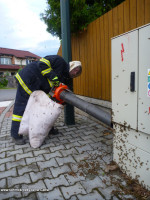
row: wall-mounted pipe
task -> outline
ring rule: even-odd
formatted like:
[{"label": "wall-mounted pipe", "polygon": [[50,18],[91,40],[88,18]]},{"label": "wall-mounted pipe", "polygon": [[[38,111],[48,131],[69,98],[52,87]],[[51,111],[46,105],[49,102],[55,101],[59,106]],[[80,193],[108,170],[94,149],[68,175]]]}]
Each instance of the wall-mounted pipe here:
[{"label": "wall-mounted pipe", "polygon": [[97,119],[111,127],[111,114],[103,110],[96,106],[94,106],[94,105],[87,102],[79,98],[75,95],[72,93],[65,90],[60,93],[60,97],[63,101],[76,107],[92,116]]}]

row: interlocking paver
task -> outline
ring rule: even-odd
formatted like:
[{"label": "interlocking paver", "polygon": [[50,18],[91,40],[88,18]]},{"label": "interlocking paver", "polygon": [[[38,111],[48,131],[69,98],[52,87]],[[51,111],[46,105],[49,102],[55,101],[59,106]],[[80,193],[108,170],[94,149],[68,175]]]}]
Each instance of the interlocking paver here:
[{"label": "interlocking paver", "polygon": [[92,134],[93,135],[81,136],[83,140],[86,140],[95,138],[96,137]]},{"label": "interlocking paver", "polygon": [[44,155],[50,153],[49,149],[47,148],[45,149],[36,150],[33,152],[35,156],[37,156],[43,154]]},{"label": "interlocking paver", "polygon": [[4,200],[7,199],[5,200],[13,198],[11,199],[15,198],[14,199],[18,198],[22,196],[21,192],[16,191],[14,192],[7,191],[3,192],[0,192],[0,199]]},{"label": "interlocking paver", "polygon": [[86,178],[83,174],[79,172],[78,173],[76,172],[75,174],[75,171],[73,171],[67,174],[65,174],[65,176],[70,185],[72,185],[76,183],[86,179]]},{"label": "interlocking paver", "polygon": [[46,185],[49,190],[52,190],[56,187],[64,185],[62,186],[68,186],[69,184],[64,175],[60,175],[58,178],[50,179],[45,179],[44,181]]},{"label": "interlocking paver", "polygon": [[50,151],[53,152],[60,150],[65,149],[64,145],[60,145],[55,147],[50,147]]},{"label": "interlocking paver", "polygon": [[39,190],[40,191],[41,190],[45,190],[46,188],[45,184],[44,184],[43,180],[39,180],[39,181],[33,184],[22,184],[21,187],[22,191],[23,189],[22,194],[23,192],[23,197],[25,197],[29,195],[30,193],[37,192]]},{"label": "interlocking paver", "polygon": [[47,161],[39,162],[37,162],[37,164],[40,169],[41,170],[42,170],[46,168],[57,167],[58,165],[55,159],[53,158]]},{"label": "interlocking paver", "polygon": [[112,192],[113,190],[117,190],[119,189],[115,187],[117,186],[115,186],[114,185],[109,187],[103,188],[103,190],[100,189],[102,188],[98,188],[98,190],[103,194],[101,195],[105,196],[106,200],[112,199],[110,198],[113,196]]},{"label": "interlocking paver", "polygon": [[0,189],[5,188],[6,188],[6,179],[1,179],[0,182]]},{"label": "interlocking paver", "polygon": [[48,178],[52,178],[52,175],[49,169],[46,169],[46,170],[39,172],[31,172],[30,175],[32,182],[35,182],[41,179]]},{"label": "interlocking paver", "polygon": [[0,154],[0,159],[3,158],[5,158],[6,152],[4,152]]},{"label": "interlocking paver", "polygon": [[77,147],[82,146],[77,142],[72,142],[74,143],[70,143],[65,145],[67,149],[69,149],[73,147]]},{"label": "interlocking paver", "polygon": [[80,162],[82,160],[88,159],[89,155],[87,152],[84,152],[84,153],[76,155],[73,155],[74,159],[78,162]]},{"label": "interlocking paver", "polygon": [[85,152],[89,150],[93,150],[93,148],[88,144],[85,145],[80,147],[75,147],[79,153],[81,153]]},{"label": "interlocking paver", "polygon": [[112,155],[108,154],[102,158],[105,163],[108,164],[113,160],[113,159]]},{"label": "interlocking paver", "polygon": [[20,160],[12,162],[7,162],[6,165],[7,170],[8,170],[15,167],[20,166],[25,166],[26,164],[24,159],[20,159]]},{"label": "interlocking paver", "polygon": [[17,175],[17,173],[16,168],[12,168],[12,169],[6,171],[0,172],[0,179],[8,177],[16,177]]},{"label": "interlocking paver", "polygon": [[88,144],[93,143],[93,139],[89,139],[85,140],[81,140],[77,141],[82,145],[84,145]]},{"label": "interlocking paver", "polygon": [[29,174],[24,174],[23,176],[13,177],[9,177],[7,178],[8,184],[8,186],[9,188],[13,186],[18,184],[31,183],[30,176],[29,178]]},{"label": "interlocking paver", "polygon": [[112,175],[105,173],[106,166],[112,161],[112,140],[113,134],[104,127],[88,118],[77,114],[75,114],[76,124],[71,126],[65,126],[63,115],[58,118],[55,125],[59,131],[59,135],[49,135],[46,139],[41,147],[36,149],[32,148],[28,142],[24,145],[15,145],[11,140],[10,134],[11,118],[5,118],[2,123],[2,128],[0,131],[0,188],[21,189],[19,188],[26,189],[28,191],[0,192],[0,199],[8,199],[13,200],[17,199],[22,200],[28,199],[37,200],[45,199],[56,200],[54,199],[63,200],[96,200],[110,199],[114,200],[131,198],[129,199],[136,199],[132,195],[123,193],[114,195],[113,190],[118,190],[114,184],[118,180],[120,185],[126,186],[126,181],[113,171]]},{"label": "interlocking paver", "polygon": [[62,165],[64,166],[56,167],[57,168],[51,167],[50,169],[53,176],[54,177],[56,177],[60,175],[71,171],[71,170],[68,165]]},{"label": "interlocking paver", "polygon": [[0,147],[0,149],[6,148],[6,144],[1,144]]},{"label": "interlocking paver", "polygon": [[28,152],[28,153],[21,154],[17,154],[16,156],[16,160],[21,160],[19,159],[26,158],[33,157],[33,156],[32,152]]},{"label": "interlocking paver", "polygon": [[77,200],[79,199],[75,196],[72,196],[68,199],[71,200]]},{"label": "interlocking paver", "polygon": [[59,188],[55,188],[54,190],[47,192],[38,192],[37,195],[38,200],[43,200],[41,199],[46,200],[44,199],[49,200],[64,200],[64,199],[61,193]]},{"label": "interlocking paver", "polygon": [[60,150],[61,154],[65,157],[72,154],[78,154],[77,150],[74,148],[70,148],[72,149],[64,150]]},{"label": "interlocking paver", "polygon": [[45,149],[49,147],[50,148],[51,147],[55,147],[55,144],[51,142],[47,143],[49,144],[45,144],[40,147],[40,149]]},{"label": "interlocking paver", "polygon": [[66,140],[72,139],[72,135],[67,135],[63,134],[65,135],[61,137],[59,137],[60,142],[61,140],[65,140],[68,139]]},{"label": "interlocking paver", "polygon": [[40,156],[30,158],[26,158],[25,157],[27,164],[29,164],[40,161],[44,161],[44,157],[42,155],[38,155]]},{"label": "interlocking paver", "polygon": [[23,151],[21,148],[20,150],[10,151],[7,152],[7,157],[13,155],[17,155],[24,152]]},{"label": "interlocking paver", "polygon": [[61,153],[59,152],[61,151],[54,151],[56,152],[52,153],[47,154],[47,153],[42,156],[44,156],[46,160],[50,160],[51,158],[62,157]]},{"label": "interlocking paver", "polygon": [[77,195],[78,199],[81,200],[103,200],[105,199],[101,196],[103,195],[101,195],[96,191],[94,190],[93,192],[88,194],[89,195]]},{"label": "interlocking paver", "polygon": [[0,165],[0,172],[5,171],[5,164],[1,164],[3,165]]},{"label": "interlocking paver", "polygon": [[14,147],[13,146],[9,147],[0,149],[0,153],[10,151],[14,151]]},{"label": "interlocking paver", "polygon": [[32,163],[32,164],[25,166],[17,166],[18,172],[19,175],[23,175],[24,173],[31,172],[38,172],[39,170],[39,169],[36,163]]},{"label": "interlocking paver", "polygon": [[68,187],[61,187],[62,192],[64,197],[66,198],[64,199],[69,199],[72,195],[85,194],[86,194],[86,192],[82,185],[80,183],[76,183],[75,185]]},{"label": "interlocking paver", "polygon": [[71,139],[69,139],[69,143],[77,142],[83,139],[80,137],[75,137]]},{"label": "interlocking paver", "polygon": [[[26,197],[19,198],[19,200],[37,200],[37,197],[35,192],[30,194]],[[14,200],[16,199],[11,199]]]},{"label": "interlocking paver", "polygon": [[27,143],[23,145],[15,145],[15,150],[20,149],[20,150],[23,149],[27,149],[27,148],[31,149],[30,145],[31,144]]},{"label": "interlocking paver", "polygon": [[101,188],[105,188],[106,186],[103,182],[99,177],[95,177],[94,179],[90,180],[81,181],[82,186],[84,187],[87,192],[88,193],[92,192],[93,189],[100,187]]},{"label": "interlocking paver", "polygon": [[56,158],[57,161],[59,166],[61,166],[68,163],[75,163],[75,161],[71,155],[69,155],[69,156],[61,158]]},{"label": "interlocking paver", "polygon": [[78,172],[79,170],[78,163],[71,163],[69,166],[72,172],[73,171],[74,172]]}]

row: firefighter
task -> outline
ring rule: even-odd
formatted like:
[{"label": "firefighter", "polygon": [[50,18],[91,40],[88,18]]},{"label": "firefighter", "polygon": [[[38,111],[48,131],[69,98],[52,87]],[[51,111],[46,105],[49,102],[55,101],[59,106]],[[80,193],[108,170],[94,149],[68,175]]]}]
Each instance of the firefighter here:
[{"label": "firefighter", "polygon": [[[82,71],[81,62],[79,61],[73,61],[68,64],[70,65],[67,64],[63,58],[57,55],[50,55],[52,56],[47,56],[37,61],[35,61],[27,65],[18,73],[17,73],[15,77],[18,83],[17,91],[12,118],[11,135],[12,139],[15,144],[21,145],[25,144],[25,140],[24,140],[23,136],[19,135],[18,133],[21,120],[31,93],[37,90],[41,90],[48,94],[53,86],[59,86],[60,82],[66,84],[67,79],[74,78],[80,75]],[[54,129],[53,128],[52,133],[54,133]]]}]

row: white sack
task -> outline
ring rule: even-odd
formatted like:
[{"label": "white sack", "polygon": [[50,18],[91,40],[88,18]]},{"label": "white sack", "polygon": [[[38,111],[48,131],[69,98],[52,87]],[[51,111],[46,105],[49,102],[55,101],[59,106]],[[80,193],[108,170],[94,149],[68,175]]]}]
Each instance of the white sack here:
[{"label": "white sack", "polygon": [[29,133],[29,138],[30,144],[33,148],[37,148],[41,146],[44,140],[48,134],[56,120],[61,112],[62,105],[59,104],[53,101],[42,91],[36,91],[31,94],[27,105],[23,116],[21,122],[19,130],[19,134],[24,135],[28,135]]}]

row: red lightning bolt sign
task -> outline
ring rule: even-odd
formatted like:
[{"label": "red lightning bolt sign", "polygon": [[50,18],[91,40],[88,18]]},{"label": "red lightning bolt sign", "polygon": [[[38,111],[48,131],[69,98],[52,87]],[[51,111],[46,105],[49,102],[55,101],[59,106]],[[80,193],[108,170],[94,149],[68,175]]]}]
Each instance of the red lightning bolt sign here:
[{"label": "red lightning bolt sign", "polygon": [[123,59],[124,47],[123,43],[121,43],[121,48],[122,46],[121,53],[121,59],[123,63],[124,57]]}]

